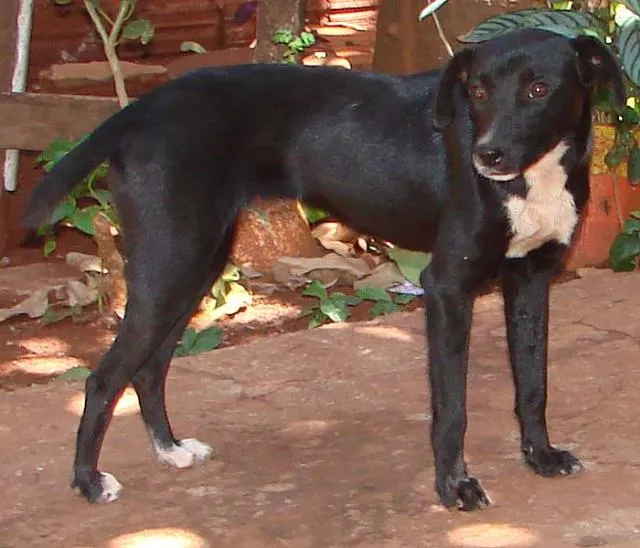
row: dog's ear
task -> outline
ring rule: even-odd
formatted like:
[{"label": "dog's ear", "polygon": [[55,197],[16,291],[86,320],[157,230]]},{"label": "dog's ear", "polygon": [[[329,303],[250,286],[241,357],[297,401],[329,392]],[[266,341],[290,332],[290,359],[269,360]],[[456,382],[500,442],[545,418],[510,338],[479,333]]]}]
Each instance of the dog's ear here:
[{"label": "dog's ear", "polygon": [[443,129],[451,123],[455,114],[454,97],[454,87],[460,83],[466,82],[473,55],[473,49],[469,48],[460,51],[452,58],[442,73],[438,87],[436,91],[434,117],[434,126],[439,130]]},{"label": "dog's ear", "polygon": [[619,63],[609,48],[601,41],[594,37],[581,35],[573,40],[573,46],[578,54],[578,69],[581,81],[587,87],[591,88],[608,84],[611,90],[614,103],[617,110],[623,110],[625,103],[625,92],[622,72]]}]

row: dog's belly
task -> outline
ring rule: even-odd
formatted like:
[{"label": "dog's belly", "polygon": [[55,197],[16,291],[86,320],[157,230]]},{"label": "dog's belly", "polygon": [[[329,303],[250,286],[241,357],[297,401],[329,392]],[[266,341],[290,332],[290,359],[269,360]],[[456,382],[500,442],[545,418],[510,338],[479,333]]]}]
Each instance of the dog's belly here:
[{"label": "dog's belly", "polygon": [[512,235],[506,253],[506,258],[520,258],[550,241],[556,241],[564,245],[569,244],[578,219],[575,203],[572,194],[566,189],[567,173],[560,161],[569,147],[562,140],[558,145],[525,171],[523,175],[528,189],[526,197],[511,195],[507,198],[504,204],[511,227]]}]

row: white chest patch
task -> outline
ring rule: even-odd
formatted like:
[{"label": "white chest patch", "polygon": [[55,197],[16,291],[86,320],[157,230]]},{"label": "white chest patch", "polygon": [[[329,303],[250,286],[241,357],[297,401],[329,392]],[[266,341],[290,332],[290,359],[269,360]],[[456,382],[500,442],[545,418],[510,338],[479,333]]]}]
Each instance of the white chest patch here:
[{"label": "white chest patch", "polygon": [[540,247],[546,243],[554,240],[566,245],[569,243],[578,219],[573,196],[565,187],[567,175],[560,162],[569,147],[562,141],[523,173],[528,189],[526,198],[511,196],[506,200],[505,205],[513,234],[506,253],[506,258],[520,258],[525,256],[531,251]]}]

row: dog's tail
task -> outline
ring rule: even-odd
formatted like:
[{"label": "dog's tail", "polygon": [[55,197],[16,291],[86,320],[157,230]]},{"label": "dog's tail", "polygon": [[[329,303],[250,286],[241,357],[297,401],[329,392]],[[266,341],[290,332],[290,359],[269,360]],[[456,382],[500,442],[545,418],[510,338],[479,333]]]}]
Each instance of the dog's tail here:
[{"label": "dog's tail", "polygon": [[108,157],[118,145],[122,134],[128,125],[129,117],[128,107],[107,120],[72,149],[44,176],[35,189],[29,199],[23,219],[22,224],[25,228],[34,229],[48,221],[57,206],[86,175]]}]

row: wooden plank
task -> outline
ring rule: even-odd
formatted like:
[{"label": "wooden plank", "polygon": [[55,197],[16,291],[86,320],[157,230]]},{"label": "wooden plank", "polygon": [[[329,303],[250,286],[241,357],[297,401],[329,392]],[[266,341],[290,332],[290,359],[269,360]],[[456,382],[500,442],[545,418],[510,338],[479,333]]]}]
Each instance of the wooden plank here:
[{"label": "wooden plank", "polygon": [[72,140],[77,139],[93,129],[120,108],[115,98],[84,96],[24,93],[25,94],[0,93],[0,149],[14,149],[37,151],[44,150],[53,140],[62,138]]}]

